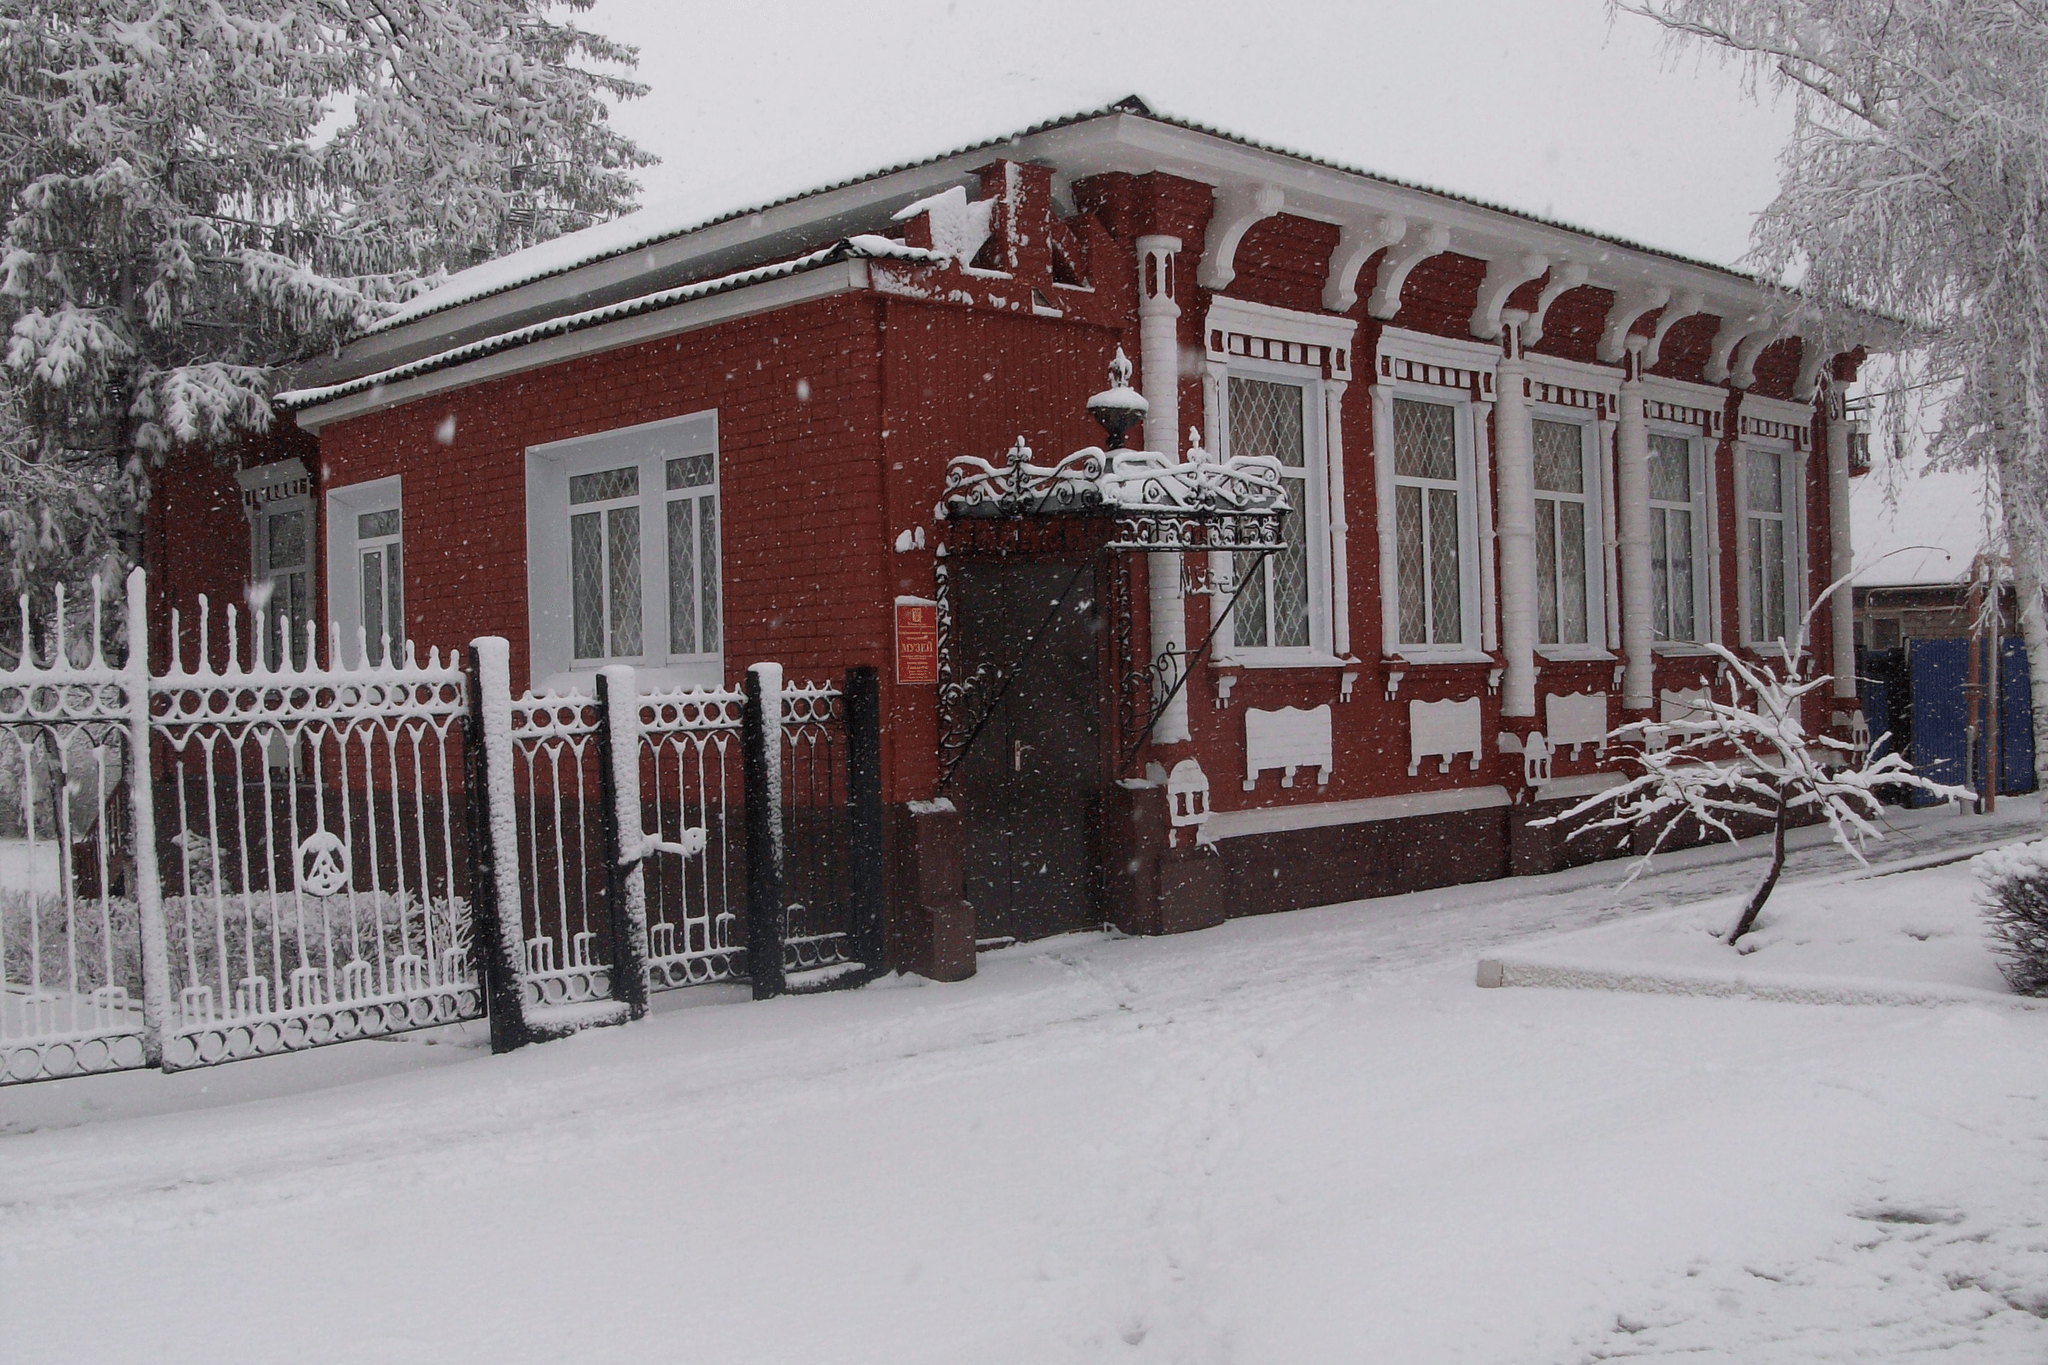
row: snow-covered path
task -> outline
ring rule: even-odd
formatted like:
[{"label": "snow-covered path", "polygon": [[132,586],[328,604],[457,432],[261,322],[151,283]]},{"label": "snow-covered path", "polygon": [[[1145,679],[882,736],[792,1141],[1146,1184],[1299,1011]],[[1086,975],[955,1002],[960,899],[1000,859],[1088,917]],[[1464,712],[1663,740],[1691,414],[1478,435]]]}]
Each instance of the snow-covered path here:
[{"label": "snow-covered path", "polygon": [[[1754,869],[1707,850],[1677,856],[1615,901],[1618,865],[1229,924],[1175,941],[1074,937],[986,956],[977,979],[726,1008],[732,992],[700,992],[643,1023],[493,1059],[457,1042],[369,1043],[199,1075],[114,1077],[0,1093],[0,1329],[18,1359],[587,1360],[625,1350],[660,1360],[1578,1360],[1614,1355],[1758,1360],[1869,1359],[1947,1345],[1957,1360],[2039,1361],[2048,1347],[2048,1018],[1978,1009],[1857,1009],[1471,988],[1480,949],[1642,908],[1746,890]],[[1923,815],[1877,851],[1891,859],[1937,857],[2028,826],[2031,802],[1995,822]],[[1800,852],[1794,877],[1841,871],[1839,853]]]}]

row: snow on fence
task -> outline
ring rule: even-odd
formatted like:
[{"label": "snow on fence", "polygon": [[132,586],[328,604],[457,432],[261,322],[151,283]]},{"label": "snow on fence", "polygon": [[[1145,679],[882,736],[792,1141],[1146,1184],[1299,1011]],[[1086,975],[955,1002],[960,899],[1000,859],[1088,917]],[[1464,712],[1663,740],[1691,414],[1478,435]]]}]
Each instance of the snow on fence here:
[{"label": "snow on fence", "polygon": [[[323,668],[311,628],[199,607],[196,658],[180,658],[175,612],[167,667],[150,672],[141,571],[128,578],[119,663],[107,659],[107,602],[35,618],[23,599],[21,660],[0,674],[0,1084],[149,1066],[175,1070],[488,1016],[498,1048],[641,1014],[649,991],[752,976],[756,995],[861,982],[881,962],[878,719],[873,670],[852,670],[846,687],[782,683],[776,665],[757,666],[746,688],[637,693],[631,668],[608,668],[596,694],[510,695],[504,641],[474,641],[466,663],[406,645],[351,668],[331,635]],[[260,648],[270,631],[306,634],[304,650]],[[748,944],[778,945],[767,971],[749,973]]]}]

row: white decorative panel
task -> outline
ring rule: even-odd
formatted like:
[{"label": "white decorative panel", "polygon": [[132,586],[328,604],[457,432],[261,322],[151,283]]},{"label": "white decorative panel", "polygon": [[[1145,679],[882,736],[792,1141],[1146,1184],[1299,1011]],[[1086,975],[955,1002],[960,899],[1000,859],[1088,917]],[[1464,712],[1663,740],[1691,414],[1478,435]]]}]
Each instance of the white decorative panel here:
[{"label": "white decorative panel", "polygon": [[1681,734],[1658,736],[1651,747],[1660,748],[1673,737],[1683,742],[1712,728],[1713,713],[1704,706],[1709,694],[1705,686],[1686,689],[1661,689],[1659,693],[1659,720],[1662,725],[1679,730]]},{"label": "white decorative panel", "polygon": [[1553,751],[1569,746],[1576,760],[1580,746],[1591,743],[1604,753],[1608,731],[1608,694],[1603,692],[1546,695],[1546,719],[1549,743]]},{"label": "white decorative panel", "polygon": [[1200,827],[1210,819],[1210,782],[1197,761],[1191,758],[1177,762],[1166,779],[1170,821],[1174,827],[1196,826],[1199,838]]},{"label": "white decorative panel", "polygon": [[1471,769],[1479,768],[1481,741],[1481,702],[1475,697],[1463,700],[1411,701],[1409,705],[1411,762],[1408,767],[1409,776],[1417,775],[1424,757],[1436,757],[1440,760],[1438,772],[1449,772],[1452,757],[1469,753]]},{"label": "white decorative panel", "polygon": [[1244,790],[1254,790],[1260,771],[1277,768],[1283,770],[1282,787],[1292,787],[1297,769],[1305,767],[1318,768],[1318,786],[1328,783],[1333,764],[1331,706],[1324,704],[1312,709],[1286,708],[1271,712],[1248,707],[1246,714],[1246,772]]}]

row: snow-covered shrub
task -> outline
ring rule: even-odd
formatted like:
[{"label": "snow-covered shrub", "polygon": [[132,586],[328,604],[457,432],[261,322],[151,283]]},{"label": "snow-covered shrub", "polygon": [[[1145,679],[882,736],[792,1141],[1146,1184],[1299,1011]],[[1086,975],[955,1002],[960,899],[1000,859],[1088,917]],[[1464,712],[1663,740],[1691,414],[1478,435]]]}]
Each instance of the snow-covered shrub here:
[{"label": "snow-covered shrub", "polygon": [[2048,997],[2048,839],[1990,852],[1979,860],[1982,889],[1979,899],[1997,946],[2001,971],[2017,994]]}]

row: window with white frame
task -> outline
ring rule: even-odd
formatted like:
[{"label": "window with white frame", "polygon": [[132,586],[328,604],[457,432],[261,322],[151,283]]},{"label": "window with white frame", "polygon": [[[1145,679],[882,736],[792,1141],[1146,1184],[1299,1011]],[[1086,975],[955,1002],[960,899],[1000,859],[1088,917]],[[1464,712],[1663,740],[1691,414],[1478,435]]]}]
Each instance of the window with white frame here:
[{"label": "window with white frame", "polygon": [[535,685],[568,684],[609,663],[631,663],[657,685],[713,685],[723,682],[717,414],[708,412],[532,448],[528,452],[528,570]]},{"label": "window with white frame", "polygon": [[1392,400],[1394,521],[1397,570],[1398,640],[1401,645],[1427,648],[1471,644],[1467,608],[1464,522],[1469,514],[1464,475],[1469,460],[1461,454],[1461,415],[1456,405],[1399,395]]},{"label": "window with white frame", "polygon": [[1322,620],[1326,616],[1327,570],[1320,550],[1328,535],[1318,467],[1320,454],[1310,385],[1280,378],[1233,373],[1228,378],[1228,441],[1231,456],[1269,456],[1279,462],[1289,508],[1282,518],[1282,548],[1269,556],[1241,553],[1236,558],[1237,580],[1243,586],[1231,620],[1236,652],[1289,651],[1306,654],[1321,646]]},{"label": "window with white frame", "polygon": [[1594,494],[1595,462],[1589,458],[1590,432],[1586,424],[1538,418],[1532,421],[1533,468],[1535,491],[1537,607],[1537,644],[1563,647],[1596,645],[1604,621],[1596,600],[1599,578],[1588,529],[1596,523]]},{"label": "window with white frame", "polygon": [[375,665],[403,660],[406,637],[401,488],[400,477],[389,477],[325,490],[326,576],[328,614],[342,642],[341,663]]},{"label": "window with white frame", "polygon": [[1656,642],[1684,643],[1701,641],[1705,614],[1702,599],[1704,576],[1696,569],[1702,559],[1698,543],[1705,523],[1701,505],[1703,481],[1694,437],[1653,430],[1647,434],[1651,553],[1652,627]]},{"label": "window with white frame", "polygon": [[1743,535],[1744,621],[1749,644],[1777,644],[1787,638],[1797,532],[1793,495],[1787,486],[1793,461],[1788,454],[1772,448],[1746,446],[1743,450]]},{"label": "window with white frame", "polygon": [[394,507],[357,514],[357,553],[360,615],[364,634],[364,654],[371,665],[402,659],[406,635],[404,623],[400,508]]},{"label": "window with white frame", "polygon": [[[287,660],[296,667],[306,663],[306,625],[311,616],[310,570],[314,543],[310,473],[299,459],[289,458],[237,472],[236,476],[251,529],[250,609],[264,616],[260,656],[267,667],[280,667]],[[280,643],[288,633],[289,650]]]}]

